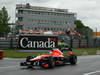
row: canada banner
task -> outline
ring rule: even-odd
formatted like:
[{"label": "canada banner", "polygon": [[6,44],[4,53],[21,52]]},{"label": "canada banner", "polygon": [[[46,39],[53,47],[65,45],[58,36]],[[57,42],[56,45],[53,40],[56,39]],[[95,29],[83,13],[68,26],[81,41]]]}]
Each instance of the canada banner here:
[{"label": "canada banner", "polygon": [[48,49],[56,48],[58,45],[58,36],[50,35],[49,36],[45,35],[20,35],[19,37],[18,48],[22,50],[50,50]]}]

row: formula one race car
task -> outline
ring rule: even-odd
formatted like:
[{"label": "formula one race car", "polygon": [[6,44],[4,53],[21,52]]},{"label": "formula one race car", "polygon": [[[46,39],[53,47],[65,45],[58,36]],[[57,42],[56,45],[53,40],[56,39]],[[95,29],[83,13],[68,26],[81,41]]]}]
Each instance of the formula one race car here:
[{"label": "formula one race car", "polygon": [[63,56],[63,54],[60,50],[55,48],[56,49],[52,49],[49,54],[45,54],[34,57],[35,56],[27,56],[26,61],[25,62],[21,62],[20,65],[21,66],[27,66],[29,68],[34,68],[35,66],[39,66],[43,68],[53,68],[57,65],[63,65],[67,63],[69,63],[73,65],[75,65],[77,62],[77,56],[72,52],[74,51],[70,50],[68,51],[68,55],[67,56]]}]

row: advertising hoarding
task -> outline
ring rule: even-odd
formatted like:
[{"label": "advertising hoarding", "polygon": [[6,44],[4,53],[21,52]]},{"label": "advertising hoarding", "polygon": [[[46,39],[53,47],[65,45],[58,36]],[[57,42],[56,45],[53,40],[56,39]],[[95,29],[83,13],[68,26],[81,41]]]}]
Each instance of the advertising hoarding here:
[{"label": "advertising hoarding", "polygon": [[58,45],[58,36],[54,35],[21,35],[19,36],[18,49],[25,50],[49,50],[53,48],[56,48]]}]

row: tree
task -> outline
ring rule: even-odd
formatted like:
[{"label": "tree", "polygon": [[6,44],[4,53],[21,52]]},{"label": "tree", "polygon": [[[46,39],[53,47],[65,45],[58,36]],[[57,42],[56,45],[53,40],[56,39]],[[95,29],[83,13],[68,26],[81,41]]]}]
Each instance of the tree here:
[{"label": "tree", "polygon": [[89,27],[84,25],[81,21],[82,20],[77,20],[73,23],[75,23],[77,32],[78,32],[85,36],[86,37],[90,38],[91,36],[92,38],[92,34],[93,30]]},{"label": "tree", "polygon": [[76,26],[76,28],[84,28],[85,27],[83,23],[82,24],[81,20],[77,20],[74,22]]},{"label": "tree", "polygon": [[9,34],[10,28],[10,26],[9,28],[8,23],[10,19],[10,16],[9,18],[8,13],[5,7],[3,7],[0,11],[0,36],[3,36],[7,34],[8,32]]}]

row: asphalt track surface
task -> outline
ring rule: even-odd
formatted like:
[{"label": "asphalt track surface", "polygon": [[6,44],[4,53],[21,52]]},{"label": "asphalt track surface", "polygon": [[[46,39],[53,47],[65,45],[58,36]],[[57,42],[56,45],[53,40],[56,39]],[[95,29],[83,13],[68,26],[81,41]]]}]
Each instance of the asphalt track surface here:
[{"label": "asphalt track surface", "polygon": [[74,65],[67,64],[64,66],[58,66],[53,69],[39,69],[41,68],[31,69],[21,68],[19,65],[20,62],[25,60],[23,59],[17,59],[5,58],[4,60],[0,60],[0,75],[100,75],[100,55],[94,55],[92,56],[80,56],[78,57],[78,61],[77,65],[73,66]]}]

